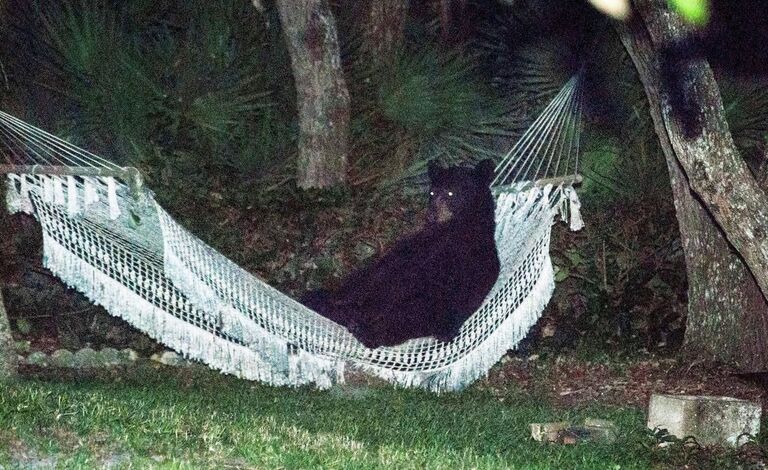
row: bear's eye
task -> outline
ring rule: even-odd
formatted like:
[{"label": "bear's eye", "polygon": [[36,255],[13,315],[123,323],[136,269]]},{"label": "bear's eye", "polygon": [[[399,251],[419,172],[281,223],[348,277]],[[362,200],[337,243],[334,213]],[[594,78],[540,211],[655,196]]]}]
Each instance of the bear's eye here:
[{"label": "bear's eye", "polygon": [[434,191],[430,191],[429,194],[430,196],[434,196],[435,195]]},{"label": "bear's eye", "polygon": [[449,191],[448,194],[449,197],[451,197],[455,194],[453,192]]}]

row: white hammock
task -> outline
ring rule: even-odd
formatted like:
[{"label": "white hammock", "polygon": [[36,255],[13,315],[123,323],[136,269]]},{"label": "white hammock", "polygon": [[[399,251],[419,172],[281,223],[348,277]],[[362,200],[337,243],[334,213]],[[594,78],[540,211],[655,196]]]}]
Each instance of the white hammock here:
[{"label": "white hammock", "polygon": [[465,322],[456,338],[447,344],[431,338],[414,339],[398,346],[367,349],[342,327],[307,308],[242,269],[180,226],[140,186],[135,174],[0,111],[0,138],[8,165],[0,165],[8,175],[7,203],[10,211],[33,214],[43,226],[44,265],[65,282],[107,310],[171,348],[229,374],[277,385],[300,385],[310,383],[322,388],[343,380],[345,367],[358,368],[403,386],[417,386],[436,391],[459,390],[486,373],[495,362],[522,339],[541,314],[555,286],[549,253],[550,229],[556,215],[569,216],[572,230],[581,228],[578,199],[569,179],[559,179],[558,185],[525,182],[576,172],[580,115],[578,78],[569,81],[499,165],[494,190],[496,197],[496,240],[502,272],[481,307]]}]

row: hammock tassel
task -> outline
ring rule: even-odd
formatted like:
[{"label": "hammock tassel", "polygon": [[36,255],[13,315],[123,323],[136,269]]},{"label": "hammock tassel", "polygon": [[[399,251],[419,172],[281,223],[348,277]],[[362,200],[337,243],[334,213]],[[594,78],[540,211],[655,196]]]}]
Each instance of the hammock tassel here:
[{"label": "hammock tassel", "polygon": [[111,220],[116,220],[121,214],[118,203],[117,194],[116,182],[114,176],[106,178],[108,197],[109,211]]},{"label": "hammock tassel", "polygon": [[84,208],[87,209],[91,205],[99,201],[98,193],[95,184],[91,177],[83,177],[84,183]]},{"label": "hammock tassel", "polygon": [[569,225],[571,231],[579,231],[585,226],[582,218],[580,209],[581,207],[581,203],[575,190],[572,186],[565,187],[565,195],[566,193],[569,208],[570,218]]},{"label": "hammock tassel", "polygon": [[[15,174],[9,174],[7,178],[6,191],[6,203],[10,213],[19,213],[32,214],[34,211],[29,195],[28,184],[26,180],[27,176],[23,174],[19,175]],[[18,186],[16,183],[18,180]]]},{"label": "hammock tassel", "polygon": [[54,203],[54,194],[53,183],[51,177],[42,175],[38,177],[41,179],[42,187],[42,196],[43,202],[50,204]]},{"label": "hammock tassel", "polygon": [[74,176],[67,176],[67,205],[68,215],[71,217],[78,215],[78,196],[77,183]]},{"label": "hammock tassel", "polygon": [[57,176],[52,176],[53,188],[53,192],[54,202],[56,205],[63,206],[65,203],[65,198],[64,191],[63,182],[61,178]]}]

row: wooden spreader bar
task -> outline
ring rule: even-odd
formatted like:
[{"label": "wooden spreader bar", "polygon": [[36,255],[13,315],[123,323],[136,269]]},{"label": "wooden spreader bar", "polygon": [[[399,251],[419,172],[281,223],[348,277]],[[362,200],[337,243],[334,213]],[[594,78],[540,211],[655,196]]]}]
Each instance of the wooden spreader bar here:
[{"label": "wooden spreader bar", "polygon": [[71,176],[100,177],[113,177],[118,179],[125,183],[129,188],[134,197],[139,197],[143,189],[143,180],[139,171],[134,167],[124,167],[111,169],[105,168],[85,167],[50,165],[26,165],[0,164],[0,174],[17,174],[40,175]]}]

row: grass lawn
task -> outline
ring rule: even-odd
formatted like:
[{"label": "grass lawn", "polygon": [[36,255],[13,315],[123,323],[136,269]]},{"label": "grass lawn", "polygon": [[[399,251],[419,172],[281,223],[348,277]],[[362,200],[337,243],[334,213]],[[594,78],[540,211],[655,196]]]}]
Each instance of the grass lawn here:
[{"label": "grass lawn", "polygon": [[[23,380],[6,388],[0,395],[0,468],[441,468],[608,469],[647,468],[651,465],[642,412],[636,408],[596,407],[560,410],[511,386],[503,397],[476,390],[441,395],[389,388],[337,388],[329,391],[277,388],[238,380],[205,370],[179,371],[146,366],[123,373],[118,380],[88,379]],[[528,423],[578,419],[597,417],[615,420],[622,432],[614,444],[543,445],[530,439]]]}]

